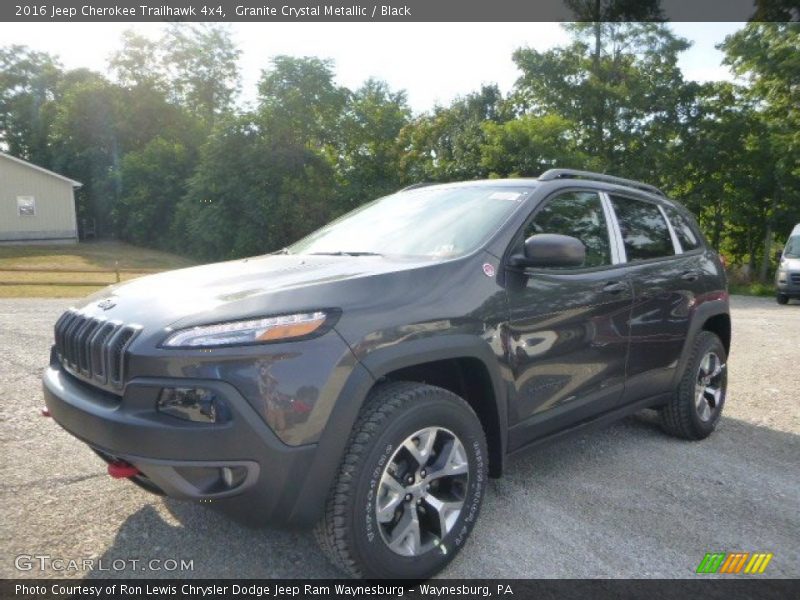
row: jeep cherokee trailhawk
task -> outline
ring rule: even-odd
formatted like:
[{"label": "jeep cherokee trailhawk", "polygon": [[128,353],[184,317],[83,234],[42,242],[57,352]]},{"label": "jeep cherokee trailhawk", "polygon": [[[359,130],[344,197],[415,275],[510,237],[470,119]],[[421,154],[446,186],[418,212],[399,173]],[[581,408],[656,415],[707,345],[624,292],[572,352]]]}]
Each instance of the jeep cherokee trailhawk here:
[{"label": "jeep cherokee trailhawk", "polygon": [[425,578],[441,570],[465,544],[483,502],[487,477],[500,477],[508,454],[592,425],[608,423],[644,408],[659,409],[665,431],[695,441],[712,433],[724,406],[731,330],[725,274],[717,254],[708,247],[690,213],[649,184],[571,170],[550,170],[537,179],[511,179],[413,186],[367,204],[277,253],[149,276],[106,289],[64,313],[55,325],[55,342],[43,382],[47,407],[57,422],[108,462],[108,472],[157,493],[193,500],[289,526],[313,526],[324,551],[342,570],[354,576]]}]

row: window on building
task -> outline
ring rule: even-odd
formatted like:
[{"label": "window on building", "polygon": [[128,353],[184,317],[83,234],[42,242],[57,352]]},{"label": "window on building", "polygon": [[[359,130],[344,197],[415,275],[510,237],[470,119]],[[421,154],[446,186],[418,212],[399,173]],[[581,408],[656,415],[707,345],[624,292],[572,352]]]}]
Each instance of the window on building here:
[{"label": "window on building", "polygon": [[35,207],[35,198],[32,196],[17,196],[17,208],[19,216],[35,216],[36,212]]}]

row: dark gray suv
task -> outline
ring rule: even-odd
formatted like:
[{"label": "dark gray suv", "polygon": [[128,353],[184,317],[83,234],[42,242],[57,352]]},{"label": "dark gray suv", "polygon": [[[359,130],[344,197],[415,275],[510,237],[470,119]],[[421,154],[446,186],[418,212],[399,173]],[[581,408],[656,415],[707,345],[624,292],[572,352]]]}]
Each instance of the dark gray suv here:
[{"label": "dark gray suv", "polygon": [[425,578],[438,572],[463,547],[481,509],[487,477],[500,477],[508,454],[648,408],[659,409],[665,431],[693,441],[714,431],[725,401],[731,328],[724,270],[688,212],[651,185],[592,173],[552,169],[537,179],[497,180],[414,186],[367,204],[278,253],[151,276],[109,288],[67,311],[55,324],[55,342],[43,382],[47,407],[57,422],[107,461],[109,473],[160,494],[213,504],[235,513],[292,526],[314,526],[323,550],[340,568],[353,576]]}]

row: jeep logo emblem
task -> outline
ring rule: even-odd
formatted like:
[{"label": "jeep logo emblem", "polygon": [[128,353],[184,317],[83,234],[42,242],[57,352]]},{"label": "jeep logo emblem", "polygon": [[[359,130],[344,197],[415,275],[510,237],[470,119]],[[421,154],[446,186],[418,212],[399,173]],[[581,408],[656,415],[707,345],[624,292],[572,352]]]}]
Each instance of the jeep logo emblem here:
[{"label": "jeep logo emblem", "polygon": [[116,302],[109,298],[103,300],[97,304],[97,307],[103,310],[108,310],[112,308],[116,305]]}]

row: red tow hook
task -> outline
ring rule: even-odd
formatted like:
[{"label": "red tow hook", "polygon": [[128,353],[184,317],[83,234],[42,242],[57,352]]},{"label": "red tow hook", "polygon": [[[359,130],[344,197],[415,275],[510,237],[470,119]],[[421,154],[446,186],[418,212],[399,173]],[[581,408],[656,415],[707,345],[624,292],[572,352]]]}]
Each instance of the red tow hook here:
[{"label": "red tow hook", "polygon": [[115,461],[108,464],[108,474],[115,479],[121,479],[133,477],[141,473],[135,466],[123,461]]}]

